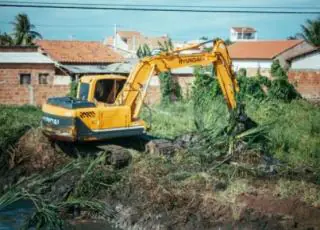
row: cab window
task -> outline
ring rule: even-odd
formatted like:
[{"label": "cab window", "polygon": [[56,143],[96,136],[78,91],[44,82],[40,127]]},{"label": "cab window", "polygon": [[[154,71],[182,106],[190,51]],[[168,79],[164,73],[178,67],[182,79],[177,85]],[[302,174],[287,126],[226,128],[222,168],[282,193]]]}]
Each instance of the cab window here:
[{"label": "cab window", "polygon": [[114,104],[115,101],[118,95],[121,91],[125,83],[125,80],[106,79],[102,79],[97,81],[95,89],[94,98],[99,102],[101,102],[109,104]]},{"label": "cab window", "polygon": [[89,89],[89,84],[87,83],[81,83],[79,89],[79,99],[82,100],[86,100],[88,99]]}]

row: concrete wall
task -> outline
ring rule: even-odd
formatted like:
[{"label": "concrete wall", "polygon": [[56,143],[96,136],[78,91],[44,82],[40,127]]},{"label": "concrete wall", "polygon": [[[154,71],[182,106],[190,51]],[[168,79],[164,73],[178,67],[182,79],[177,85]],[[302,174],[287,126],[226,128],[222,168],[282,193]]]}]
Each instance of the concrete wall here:
[{"label": "concrete wall", "polygon": [[260,70],[260,72],[263,76],[270,77],[271,77],[270,70],[272,64],[272,60],[240,60],[234,59],[233,62],[233,67],[235,72],[237,72],[242,68],[246,69],[247,71],[247,76],[254,76],[256,75],[258,70]]},{"label": "concrete wall", "polygon": [[294,85],[297,90],[302,96],[303,97],[310,100],[319,101],[320,99],[320,71],[319,69],[317,70],[290,70],[288,73],[288,78],[290,82]]},{"label": "concrete wall", "polygon": [[235,59],[233,60],[232,60],[235,70],[242,68],[271,68],[272,60],[239,60]]},{"label": "concrete wall", "polygon": [[[65,96],[69,91],[69,85],[54,85],[55,69],[54,64],[19,64],[0,64],[0,104],[7,104],[18,105],[29,104],[40,105],[44,103],[49,97],[61,96]],[[20,85],[20,73],[31,74],[31,85]],[[48,74],[48,84],[39,84],[39,73],[44,74],[42,73]]]},{"label": "concrete wall", "polygon": [[[119,49],[120,49],[128,51],[129,49],[128,44],[124,42],[119,34],[116,34],[116,48]],[[113,45],[115,45],[114,43]]]},{"label": "concrete wall", "polygon": [[301,58],[294,59],[291,63],[291,69],[296,70],[303,70],[307,69],[320,70],[320,50],[319,52],[313,53],[309,55],[300,57]]}]

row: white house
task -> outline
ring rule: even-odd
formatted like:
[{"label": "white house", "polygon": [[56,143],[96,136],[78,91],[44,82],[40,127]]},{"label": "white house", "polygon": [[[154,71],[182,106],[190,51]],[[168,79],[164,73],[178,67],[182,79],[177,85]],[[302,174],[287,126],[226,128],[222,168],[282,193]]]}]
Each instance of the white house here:
[{"label": "white house", "polygon": [[237,71],[242,68],[247,69],[247,76],[255,76],[258,70],[259,70],[262,75],[270,77],[270,70],[272,63],[274,59],[281,59],[284,54],[298,45],[303,43],[303,40],[270,40],[266,41],[254,41],[240,42],[236,42],[228,47],[228,50],[233,62],[233,66],[235,71]]},{"label": "white house", "polygon": [[316,49],[308,53],[301,55],[298,56],[291,59],[291,69],[294,70],[316,70],[320,71],[320,49]]},{"label": "white house", "polygon": [[257,37],[257,32],[254,28],[248,27],[232,27],[230,30],[230,41],[234,42],[239,41],[250,41],[257,40],[258,36]]},{"label": "white house", "polygon": [[107,37],[104,42],[104,44],[112,47],[119,52],[124,56],[127,58],[132,58],[136,56],[136,53],[139,47],[144,45],[144,44],[148,45],[151,50],[158,50],[159,48],[159,42],[163,44],[166,40],[168,42],[169,39],[167,35],[156,37],[148,37],[137,31],[117,31],[114,36]]}]

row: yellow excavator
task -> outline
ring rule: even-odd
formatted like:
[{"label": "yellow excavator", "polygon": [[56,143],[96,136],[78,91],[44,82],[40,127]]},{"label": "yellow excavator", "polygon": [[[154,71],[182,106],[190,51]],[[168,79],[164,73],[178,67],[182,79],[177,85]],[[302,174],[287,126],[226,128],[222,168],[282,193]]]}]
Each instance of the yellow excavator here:
[{"label": "yellow excavator", "polygon": [[59,140],[73,142],[82,142],[132,136],[143,134],[146,130],[146,123],[138,117],[152,76],[176,68],[199,65],[202,66],[213,64],[216,76],[224,96],[228,108],[232,111],[237,110],[236,92],[240,91],[232,69],[232,63],[226,46],[222,40],[217,39],[213,41],[213,48],[211,52],[203,51],[205,52],[186,54],[186,51],[202,47],[205,43],[195,45],[169,52],[163,52],[157,55],[143,58],[135,67],[128,77],[110,74],[106,75],[84,76],[80,79],[76,98],[67,97],[51,98],[43,105],[42,129],[45,135],[54,140]]}]

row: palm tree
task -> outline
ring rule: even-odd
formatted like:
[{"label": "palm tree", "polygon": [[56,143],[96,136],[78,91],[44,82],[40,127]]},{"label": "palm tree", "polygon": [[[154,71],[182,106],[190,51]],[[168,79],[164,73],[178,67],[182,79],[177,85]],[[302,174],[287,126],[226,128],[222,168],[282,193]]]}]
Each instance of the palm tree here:
[{"label": "palm tree", "polygon": [[320,46],[320,17],[316,18],[318,19],[312,20],[308,19],[305,25],[301,25],[302,31],[302,33],[299,33],[298,36],[302,38],[308,42],[309,43],[315,46]]},{"label": "palm tree", "polygon": [[14,41],[15,45],[29,45],[33,44],[33,40],[37,38],[42,38],[41,34],[33,30],[35,27],[32,23],[31,25],[29,18],[27,14],[19,14],[15,17],[15,21],[13,22],[12,23],[14,27],[14,33],[13,31]]},{"label": "palm tree", "polygon": [[14,43],[12,38],[9,34],[5,33],[1,34],[0,32],[0,45],[6,46],[10,45],[14,45],[12,44]]}]

